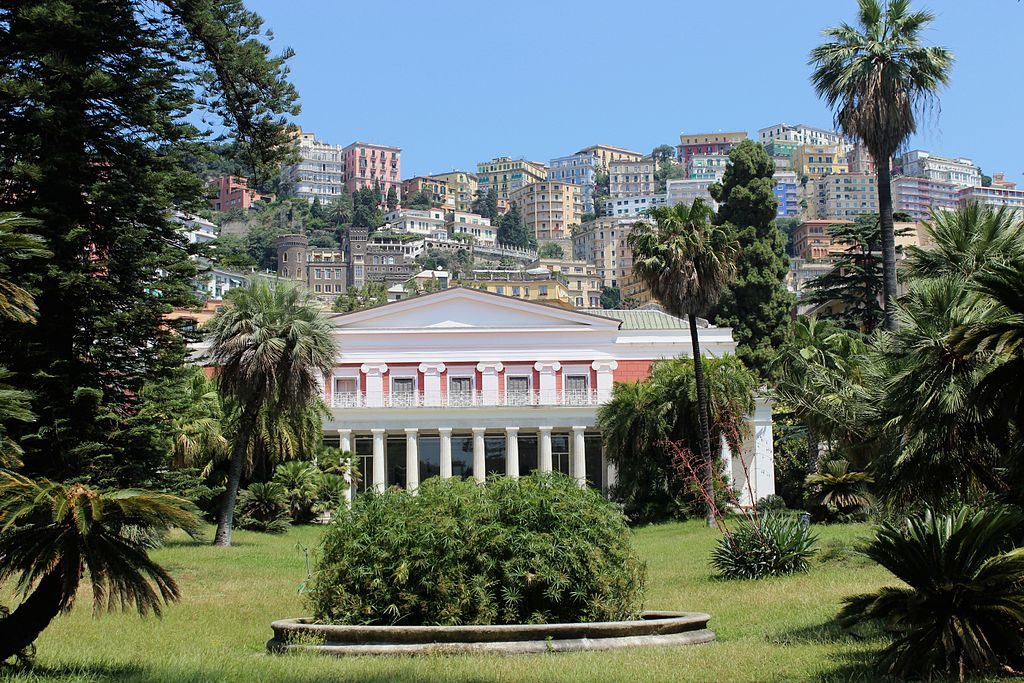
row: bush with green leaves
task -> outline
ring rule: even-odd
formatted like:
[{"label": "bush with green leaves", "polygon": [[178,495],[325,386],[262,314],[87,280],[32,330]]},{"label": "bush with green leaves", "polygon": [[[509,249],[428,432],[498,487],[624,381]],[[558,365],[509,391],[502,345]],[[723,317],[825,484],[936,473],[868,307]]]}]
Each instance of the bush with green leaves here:
[{"label": "bush with green leaves", "polygon": [[342,509],[324,537],[309,597],[315,619],[320,622],[346,624],[444,625],[585,622],[634,618],[640,610],[646,569],[634,552],[623,514],[597,491],[578,487],[573,480],[560,474],[533,474],[519,479],[493,478],[483,487],[472,481],[431,479],[422,483],[416,496],[397,489],[359,495],[351,509]]},{"label": "bush with green leaves", "polygon": [[318,502],[318,493],[321,482],[321,473],[317,466],[307,461],[291,460],[280,464],[276,467],[273,478],[273,482],[278,484],[283,488],[287,501],[292,521],[296,523],[306,522],[311,518],[314,505]]},{"label": "bush with green leaves", "polygon": [[270,533],[284,533],[289,527],[291,518],[286,490],[278,483],[251,483],[248,488],[239,492],[235,510],[235,525],[242,529]]},{"label": "bush with green leaves", "polygon": [[845,522],[863,520],[870,509],[872,502],[866,487],[873,483],[873,478],[866,472],[850,470],[849,462],[841,458],[822,461],[817,471],[807,476],[805,481],[809,501],[813,503],[823,519]]},{"label": "bush with green leaves", "polygon": [[777,576],[807,571],[810,559],[817,550],[815,546],[818,537],[808,528],[801,524],[798,517],[776,513],[767,513],[743,519],[734,530],[728,530],[712,554],[712,564],[721,577],[731,579],[758,579],[770,576]]},{"label": "bush with green leaves", "polygon": [[882,672],[904,678],[932,678],[936,673],[960,676],[1024,670],[1024,548],[1018,547],[1024,537],[1024,512],[1002,507],[972,511],[965,507],[948,514],[934,514],[930,509],[904,520],[901,524],[883,523],[873,540],[860,551],[893,573],[904,585],[883,587],[877,592],[849,597],[838,619],[847,626],[881,621],[893,637],[892,643],[883,651],[877,665]]}]

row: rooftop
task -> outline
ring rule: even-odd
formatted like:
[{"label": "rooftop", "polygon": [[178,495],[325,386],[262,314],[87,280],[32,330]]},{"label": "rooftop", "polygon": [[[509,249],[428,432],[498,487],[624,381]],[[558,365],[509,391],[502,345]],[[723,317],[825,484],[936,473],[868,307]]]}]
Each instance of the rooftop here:
[{"label": "rooftop", "polygon": [[[620,327],[621,330],[654,330],[677,329],[689,329],[688,321],[659,310],[641,309],[628,310],[622,309],[587,309],[587,314],[618,320],[622,323]],[[706,320],[698,318],[698,327],[709,327]]]}]

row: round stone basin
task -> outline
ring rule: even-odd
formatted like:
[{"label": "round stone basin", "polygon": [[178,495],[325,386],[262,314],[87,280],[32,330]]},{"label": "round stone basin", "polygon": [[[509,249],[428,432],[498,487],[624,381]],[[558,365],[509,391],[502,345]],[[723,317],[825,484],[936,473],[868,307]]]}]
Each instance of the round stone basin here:
[{"label": "round stone basin", "polygon": [[275,636],[266,644],[270,653],[309,652],[334,655],[404,655],[450,653],[487,653],[510,654],[601,650],[656,646],[674,646],[706,643],[715,639],[715,633],[707,628],[709,614],[694,612],[644,611],[639,619],[630,621],[520,625],[406,626],[361,626],[316,624],[305,618],[279,620],[271,624]]}]

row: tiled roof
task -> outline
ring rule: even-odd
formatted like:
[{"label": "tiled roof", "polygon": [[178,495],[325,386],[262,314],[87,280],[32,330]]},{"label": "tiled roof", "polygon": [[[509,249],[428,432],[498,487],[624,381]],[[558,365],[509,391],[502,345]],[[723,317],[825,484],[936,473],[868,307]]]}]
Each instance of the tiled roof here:
[{"label": "tiled roof", "polygon": [[[651,330],[674,329],[689,329],[687,320],[673,316],[662,311],[650,310],[587,309],[586,312],[590,314],[622,321],[621,330]],[[698,327],[706,326],[706,322],[698,318]]]}]

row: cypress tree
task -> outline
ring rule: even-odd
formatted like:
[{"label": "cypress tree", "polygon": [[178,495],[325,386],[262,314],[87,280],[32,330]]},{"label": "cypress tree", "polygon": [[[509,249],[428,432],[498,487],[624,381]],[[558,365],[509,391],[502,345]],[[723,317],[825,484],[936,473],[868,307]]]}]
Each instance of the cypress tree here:
[{"label": "cypress tree", "polygon": [[738,346],[737,355],[763,379],[767,376],[769,363],[782,343],[794,300],[783,284],[789,267],[786,249],[787,238],[775,223],[778,202],[773,192],[774,163],[761,145],[749,140],[745,140],[731,150],[723,181],[710,187],[713,198],[720,203],[717,222],[731,230],[740,245],[736,278],[726,286],[718,303],[709,313],[709,319],[716,325],[731,327]]},{"label": "cypress tree", "polygon": [[36,422],[10,430],[24,448],[26,470],[54,478],[77,477],[101,486],[142,484],[167,460],[161,425],[138,412],[142,383],[166,376],[184,362],[184,335],[162,316],[174,306],[192,302],[190,246],[172,219],[172,208],[197,211],[205,204],[206,188],[187,163],[202,154],[211,135],[191,122],[206,116],[230,131],[238,158],[255,184],[264,183],[287,153],[289,136],[282,115],[297,113],[296,94],[285,78],[288,52],[272,57],[261,33],[261,20],[236,0],[0,0],[0,205],[0,211],[15,211],[38,220],[37,232],[53,256],[44,263],[19,263],[17,277],[37,295],[38,324],[16,327],[0,321],[0,345],[18,388],[30,391]]}]

